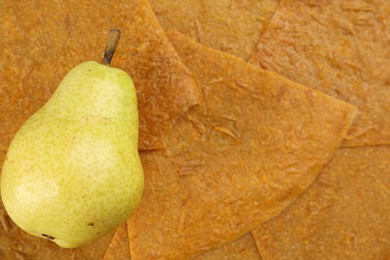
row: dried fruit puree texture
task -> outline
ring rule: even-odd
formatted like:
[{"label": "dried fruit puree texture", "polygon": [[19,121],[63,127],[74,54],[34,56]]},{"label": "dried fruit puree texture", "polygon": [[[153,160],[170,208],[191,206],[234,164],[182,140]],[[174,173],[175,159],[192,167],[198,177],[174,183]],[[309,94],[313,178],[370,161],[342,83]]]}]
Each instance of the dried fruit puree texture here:
[{"label": "dried fruit puree texture", "polygon": [[199,256],[193,259],[200,260],[210,260],[219,259],[240,260],[244,259],[251,260],[261,260],[261,257],[259,253],[255,242],[251,234],[252,233],[248,233],[240,238],[224,245],[220,247],[204,253]]},{"label": "dried fruit puree texture", "polygon": [[311,187],[287,209],[279,215],[252,232],[262,255],[266,259],[390,259],[390,166],[390,146],[378,147],[345,148],[338,151],[330,163]]},{"label": "dried fruit puree texture", "polygon": [[103,259],[106,260],[128,260],[131,258],[130,255],[129,243],[128,234],[127,223],[124,223],[116,229],[116,231],[108,248],[105,254]]},{"label": "dried fruit puree texture", "polygon": [[[261,259],[255,242],[251,234],[252,233],[248,233],[240,238],[224,245],[220,247],[206,252],[198,256],[193,258],[197,260],[218,259],[232,259],[230,260],[238,259],[249,259],[253,260],[257,259]],[[125,223],[117,229],[115,234],[112,240],[110,245],[105,253],[104,260],[115,259],[131,259],[130,255],[129,246],[129,242],[127,230],[127,224]]]},{"label": "dried fruit puree texture", "polygon": [[55,259],[64,260],[75,259],[79,260],[90,259],[102,259],[113,235],[108,235],[85,246],[75,249],[65,249],[58,246],[54,243],[50,241],[30,235],[23,231],[11,222],[11,229],[6,232],[0,224],[0,259],[12,260],[15,259],[29,259],[50,260]]},{"label": "dried fruit puree texture", "polygon": [[249,64],[234,56],[209,48],[177,33],[169,32],[168,36],[184,62],[201,86],[203,102],[189,110],[175,125],[169,138],[169,145],[166,150],[141,153],[145,176],[145,190],[140,206],[128,222],[131,254],[132,259],[146,259],[162,257],[173,258],[192,256],[234,240],[276,215],[307,188],[341,143],[352,121],[356,111],[353,106],[288,80],[274,73]]},{"label": "dried fruit puree texture", "polygon": [[202,43],[225,52],[235,55],[243,59],[248,60],[255,50],[255,46],[258,42],[266,28],[277,6],[279,0],[246,0],[244,1],[230,0],[217,1],[213,0],[205,0],[201,1],[197,0],[169,1],[163,0],[151,0],[150,2],[162,26],[166,29],[175,29],[193,38]]},{"label": "dried fruit puree texture", "polygon": [[6,150],[12,137],[22,123],[46,101],[54,91],[65,74],[73,67],[82,62],[89,60],[101,61],[109,29],[115,27],[122,29],[122,36],[112,66],[122,68],[131,75],[137,88],[140,118],[140,138],[139,145],[141,149],[156,149],[164,146],[164,138],[168,133],[174,121],[192,105],[198,102],[197,87],[166,37],[147,1],[140,0],[128,1],[123,0],[102,2],[71,0],[65,3],[54,1],[14,1],[6,0],[1,3],[0,14],[2,21],[0,25],[0,47],[2,51],[0,78],[1,82],[0,89],[1,104],[0,109],[0,150]]},{"label": "dried fruit puree texture", "polygon": [[358,146],[367,145],[390,144],[390,7],[390,0],[380,0],[368,1],[360,0],[308,1],[282,0],[273,18],[262,37],[250,62],[260,65],[264,68],[275,71],[291,79],[351,103],[359,107],[360,112],[348,134],[345,146]]},{"label": "dried fruit puree texture", "polygon": [[134,82],[137,87],[137,91],[139,103],[140,129],[145,131],[140,131],[140,149],[151,149],[162,148],[167,144],[163,141],[168,134],[174,122],[191,106],[198,103],[200,96],[198,92],[198,88],[188,70],[183,64],[167,38],[164,31],[160,25],[149,4],[146,0],[138,0],[136,1],[123,1],[124,5],[128,5],[128,9],[122,12],[128,15],[121,18],[121,24],[127,31],[127,40],[121,43],[127,47],[122,49],[122,56],[127,58],[123,60],[123,65],[133,78]]}]

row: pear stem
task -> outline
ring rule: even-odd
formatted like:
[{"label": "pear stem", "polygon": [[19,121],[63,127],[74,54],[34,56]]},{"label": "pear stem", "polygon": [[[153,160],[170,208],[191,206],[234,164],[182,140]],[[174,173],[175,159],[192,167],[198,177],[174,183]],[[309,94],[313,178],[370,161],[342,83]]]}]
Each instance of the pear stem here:
[{"label": "pear stem", "polygon": [[119,29],[111,29],[109,32],[107,44],[105,49],[104,56],[101,62],[103,64],[107,66],[110,66],[112,58],[113,58],[114,54],[120,38],[121,32]]}]

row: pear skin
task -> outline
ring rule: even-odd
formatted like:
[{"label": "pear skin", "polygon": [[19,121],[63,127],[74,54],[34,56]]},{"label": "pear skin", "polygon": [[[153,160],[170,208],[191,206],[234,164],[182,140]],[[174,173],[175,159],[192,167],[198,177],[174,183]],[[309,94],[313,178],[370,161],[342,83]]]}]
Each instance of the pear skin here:
[{"label": "pear skin", "polygon": [[90,61],[78,65],[68,73],[52,96],[45,105],[28,119],[16,134],[8,150],[1,174],[1,194],[4,205],[10,217],[17,225],[30,234],[51,240],[64,248],[74,248],[108,234],[126,220],[139,204],[142,195],[144,183],[142,167],[138,153],[138,118],[136,93],[132,80],[124,71]]}]

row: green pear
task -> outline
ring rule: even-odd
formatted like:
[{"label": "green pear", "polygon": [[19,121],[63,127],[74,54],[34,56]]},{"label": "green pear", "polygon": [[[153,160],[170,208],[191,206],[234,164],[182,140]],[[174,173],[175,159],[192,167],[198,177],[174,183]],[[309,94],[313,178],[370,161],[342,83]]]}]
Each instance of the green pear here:
[{"label": "green pear", "polygon": [[[76,66],[67,74],[47,103],[28,119],[16,134],[9,147],[1,175],[1,195],[6,210],[13,221],[21,228],[30,234],[48,239],[65,248],[74,248],[108,234],[125,221],[136,208],[140,201],[143,190],[143,171],[138,152],[138,116],[136,92],[131,78],[123,71],[109,66],[110,58],[108,64],[104,65],[89,61]],[[111,47],[111,52],[106,51],[106,56],[114,55]]]}]

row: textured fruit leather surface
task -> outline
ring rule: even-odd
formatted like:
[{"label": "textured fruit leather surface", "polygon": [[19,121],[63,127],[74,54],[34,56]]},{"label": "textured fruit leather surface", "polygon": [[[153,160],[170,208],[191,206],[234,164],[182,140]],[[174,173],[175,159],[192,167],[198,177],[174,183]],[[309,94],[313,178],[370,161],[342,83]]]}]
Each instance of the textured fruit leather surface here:
[{"label": "textured fruit leather surface", "polygon": [[359,114],[348,134],[343,146],[385,145],[390,144],[390,93],[389,82],[390,56],[389,50],[390,32],[390,2],[385,0],[366,1],[362,0],[346,1],[308,1],[282,0],[266,31],[263,35],[250,62],[279,73],[295,81],[317,89],[327,94],[351,103],[359,107]]},{"label": "textured fruit leather surface", "polygon": [[[390,4],[387,0],[309,1],[278,0],[244,1],[207,1],[119,0],[106,2],[70,0],[65,3],[50,1],[19,2],[3,0],[0,6],[0,46],[2,50],[0,77],[0,168],[11,139],[23,122],[46,102],[67,72],[79,63],[89,60],[101,61],[108,28],[119,27],[123,33],[112,65],[129,72],[137,88],[140,123],[139,146],[145,171],[145,189],[143,201],[134,215],[113,233],[78,249],[62,249],[49,241],[27,235],[10,221],[0,202],[0,259],[138,259],[161,258],[240,259],[390,259],[390,208],[389,151],[390,129],[389,46]],[[356,111],[352,105],[359,107],[357,118],[349,128]],[[354,148],[338,149],[340,145]]]},{"label": "textured fruit leather surface", "polygon": [[[168,36],[182,60],[192,72],[194,77],[202,88],[203,102],[189,111],[176,123],[169,136],[170,146],[164,150],[141,153],[145,177],[145,190],[140,206],[128,222],[132,257],[142,259],[163,257],[168,258],[181,258],[197,254],[235,239],[276,215],[307,188],[340,145],[355,115],[356,109],[349,104],[290,81],[276,74],[251,65],[236,57],[202,45],[177,32],[169,32]],[[206,65],[214,69],[210,71]]]}]

